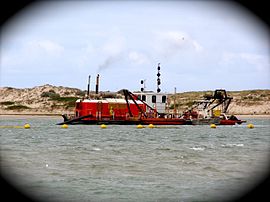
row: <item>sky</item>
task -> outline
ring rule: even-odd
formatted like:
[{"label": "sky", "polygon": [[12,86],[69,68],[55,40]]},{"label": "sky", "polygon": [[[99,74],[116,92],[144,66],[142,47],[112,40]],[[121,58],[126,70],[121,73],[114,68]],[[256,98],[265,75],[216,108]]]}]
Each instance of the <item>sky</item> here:
[{"label": "sky", "polygon": [[90,87],[94,91],[96,75],[100,73],[100,91],[116,91],[121,89],[140,90],[141,86],[140,80],[145,80],[145,90],[151,90],[156,91],[157,67],[159,62],[161,69],[161,92],[173,92],[176,87],[177,92],[213,90],[220,88],[228,90],[270,89],[270,43],[268,27],[253,14],[240,5],[230,1],[43,1],[33,3],[19,12],[4,25],[1,30],[1,46],[0,87],[29,88],[46,84],[78,88],[87,90],[88,75],[92,75]]}]

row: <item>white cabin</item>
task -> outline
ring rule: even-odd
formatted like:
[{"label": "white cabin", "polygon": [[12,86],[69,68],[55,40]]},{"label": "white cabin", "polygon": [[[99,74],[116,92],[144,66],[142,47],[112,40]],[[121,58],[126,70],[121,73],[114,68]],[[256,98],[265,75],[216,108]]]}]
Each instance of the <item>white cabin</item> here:
[{"label": "white cabin", "polygon": [[167,94],[161,93],[157,93],[150,91],[145,91],[143,92],[134,92],[133,94],[137,96],[138,96],[139,99],[147,103],[148,105],[157,110],[158,113],[166,113],[167,97],[168,97]]}]

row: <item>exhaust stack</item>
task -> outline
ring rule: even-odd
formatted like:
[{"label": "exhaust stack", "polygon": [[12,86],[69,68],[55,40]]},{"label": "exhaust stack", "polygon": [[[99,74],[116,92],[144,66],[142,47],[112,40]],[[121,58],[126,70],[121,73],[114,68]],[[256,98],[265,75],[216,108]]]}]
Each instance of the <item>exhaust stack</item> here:
[{"label": "exhaust stack", "polygon": [[88,79],[88,83],[87,94],[87,98],[90,98],[90,83],[91,75],[89,75]]},{"label": "exhaust stack", "polygon": [[94,93],[98,94],[99,90],[99,74],[97,74],[96,81],[96,92]]}]

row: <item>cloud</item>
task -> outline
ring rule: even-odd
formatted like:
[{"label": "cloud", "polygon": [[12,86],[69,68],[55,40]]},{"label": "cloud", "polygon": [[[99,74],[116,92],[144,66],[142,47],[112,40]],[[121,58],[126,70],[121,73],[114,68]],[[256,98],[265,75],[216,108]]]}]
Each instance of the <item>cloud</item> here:
[{"label": "cloud", "polygon": [[111,56],[120,54],[125,48],[126,46],[125,38],[120,36],[116,36],[118,37],[114,37],[109,40],[109,41],[102,45],[100,49],[102,53],[107,54]]},{"label": "cloud", "polygon": [[224,52],[222,56],[221,64],[222,63],[224,63],[228,65],[232,65],[241,62],[243,62],[255,68],[255,70],[262,72],[268,72],[270,67],[270,64],[269,57],[263,55],[251,53],[242,52],[238,53],[232,52]]},{"label": "cloud", "polygon": [[21,65],[29,65],[34,64],[41,61],[46,61],[46,62],[51,59],[58,58],[64,51],[64,47],[55,42],[45,39],[47,40],[32,40],[24,42],[19,43],[15,46],[6,50],[4,50],[2,55],[1,56],[2,61],[2,65],[9,68],[12,67],[18,66],[19,70]]},{"label": "cloud", "polygon": [[135,63],[140,65],[141,64],[149,63],[149,60],[147,56],[143,54],[136,51],[132,51],[130,52],[129,52],[128,56],[129,60],[130,60]]},{"label": "cloud", "polygon": [[192,44],[196,51],[198,52],[203,51],[203,47],[197,42],[198,41],[192,40]]},{"label": "cloud", "polygon": [[155,34],[155,43],[154,48],[155,46],[156,51],[165,56],[174,55],[180,52],[186,52],[190,51],[199,52],[203,51],[203,46],[197,41],[187,34],[187,33],[179,31],[168,31],[166,32],[159,32]]},{"label": "cloud", "polygon": [[45,41],[40,41],[37,43],[40,47],[41,48],[48,52],[53,53],[59,53],[63,51],[64,49],[63,47],[56,43],[48,40],[43,40]]},{"label": "cloud", "polygon": [[64,47],[57,43],[53,41],[46,39],[44,40],[31,41],[27,44],[26,45],[26,51],[33,53],[42,54],[46,53],[46,54],[58,56],[59,55],[64,51]]},{"label": "cloud", "polygon": [[258,71],[264,71],[268,69],[269,71],[270,65],[269,57],[263,56],[263,55],[247,53],[241,53],[240,56],[240,58],[255,66]]},{"label": "cloud", "polygon": [[123,56],[126,49],[126,41],[125,37],[121,36],[122,35],[119,35],[111,37],[106,43],[105,43],[99,48],[97,48],[97,52],[100,55],[104,56],[100,63],[99,63],[97,72],[99,73],[105,69],[109,68],[115,63],[121,60],[123,60]]}]

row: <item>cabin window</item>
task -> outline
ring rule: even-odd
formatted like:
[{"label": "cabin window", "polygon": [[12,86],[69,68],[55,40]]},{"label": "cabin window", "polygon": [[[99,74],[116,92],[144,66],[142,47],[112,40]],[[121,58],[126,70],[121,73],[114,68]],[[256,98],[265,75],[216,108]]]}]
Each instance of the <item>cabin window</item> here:
[{"label": "cabin window", "polygon": [[138,95],[137,97],[140,101],[141,99],[141,95]]},{"label": "cabin window", "polygon": [[153,95],[152,98],[152,103],[156,103],[156,95]]},{"label": "cabin window", "polygon": [[162,97],[162,103],[166,103],[166,96],[164,94]]},{"label": "cabin window", "polygon": [[142,101],[146,101],[146,96],[144,95],[142,95]]}]

